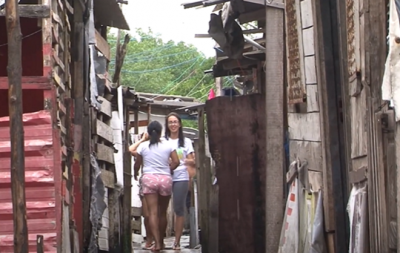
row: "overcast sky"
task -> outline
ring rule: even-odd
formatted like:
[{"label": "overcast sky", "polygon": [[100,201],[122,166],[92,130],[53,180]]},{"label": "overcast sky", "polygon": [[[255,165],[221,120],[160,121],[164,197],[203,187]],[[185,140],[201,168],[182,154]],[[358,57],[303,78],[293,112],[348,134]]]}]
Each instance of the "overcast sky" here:
[{"label": "overcast sky", "polygon": [[207,56],[214,56],[216,52],[212,49],[215,43],[211,38],[194,38],[194,34],[207,34],[208,28],[208,24],[213,7],[184,9],[181,4],[186,2],[195,1],[193,0],[128,0],[129,4],[123,6],[123,11],[131,30],[138,28],[142,28],[146,31],[149,26],[154,33],[160,34],[164,41],[165,40],[183,41],[195,46]]}]

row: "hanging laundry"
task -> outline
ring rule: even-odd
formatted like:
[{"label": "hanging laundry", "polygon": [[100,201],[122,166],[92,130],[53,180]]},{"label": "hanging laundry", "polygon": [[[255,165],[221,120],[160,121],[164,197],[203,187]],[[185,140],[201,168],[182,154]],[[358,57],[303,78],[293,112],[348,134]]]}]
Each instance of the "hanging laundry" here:
[{"label": "hanging laundry", "polygon": [[388,37],[389,51],[385,66],[385,71],[382,84],[382,100],[392,101],[395,108],[396,117],[396,121],[400,121],[400,18],[399,12],[400,10],[400,0],[390,0],[389,21],[389,33]]}]

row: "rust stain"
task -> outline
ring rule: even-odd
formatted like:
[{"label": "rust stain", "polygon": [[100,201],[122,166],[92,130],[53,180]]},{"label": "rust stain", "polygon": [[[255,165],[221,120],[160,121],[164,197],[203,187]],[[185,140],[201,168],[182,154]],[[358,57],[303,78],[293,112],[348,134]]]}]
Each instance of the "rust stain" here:
[{"label": "rust stain", "polygon": [[[52,131],[52,126],[50,113],[45,111],[41,111],[33,113],[28,113],[23,115],[25,142],[25,167],[26,199],[29,237],[29,252],[36,252],[36,236],[39,234],[44,236],[44,248],[45,252],[57,252],[56,237],[56,219],[54,174],[53,176],[54,165]],[[10,140],[9,117],[2,117],[0,120],[0,225],[0,252],[13,252],[13,222],[12,211],[10,167]]]},{"label": "rust stain", "polygon": [[305,93],[301,77],[301,72],[299,40],[299,36],[298,25],[300,21],[297,19],[296,0],[287,0],[286,3],[286,34],[288,59],[287,64],[288,70],[288,100],[289,104],[302,103],[304,100]]},{"label": "rust stain", "polygon": [[354,0],[346,0],[346,18],[347,36],[348,58],[348,68],[349,76],[355,75],[356,71],[356,59],[355,42],[356,44],[355,37],[355,24],[354,20],[355,16],[354,7]]}]

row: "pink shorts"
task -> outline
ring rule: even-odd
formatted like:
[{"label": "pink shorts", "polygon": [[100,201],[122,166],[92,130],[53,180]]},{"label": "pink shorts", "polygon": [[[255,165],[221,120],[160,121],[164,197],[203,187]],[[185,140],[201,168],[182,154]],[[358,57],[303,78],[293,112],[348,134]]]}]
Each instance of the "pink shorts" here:
[{"label": "pink shorts", "polygon": [[154,174],[144,174],[141,180],[142,190],[143,195],[150,194],[159,194],[163,196],[170,196],[172,193],[172,178],[170,175]]}]

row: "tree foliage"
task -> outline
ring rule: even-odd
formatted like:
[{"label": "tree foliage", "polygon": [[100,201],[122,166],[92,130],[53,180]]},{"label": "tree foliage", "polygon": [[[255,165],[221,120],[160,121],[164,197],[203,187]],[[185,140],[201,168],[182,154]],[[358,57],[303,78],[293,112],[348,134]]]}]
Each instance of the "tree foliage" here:
[{"label": "tree foliage", "polygon": [[[214,58],[207,58],[193,46],[183,42],[163,41],[159,35],[153,33],[150,28],[147,32],[140,29],[136,29],[135,33],[131,34],[131,40],[127,47],[127,53],[121,74],[121,85],[132,87],[137,91],[150,93],[189,96],[194,97],[202,101],[206,100],[208,92],[214,85],[214,80],[211,74],[204,74],[205,70],[211,69],[214,62]],[[115,59],[115,50],[117,41],[116,36],[110,33],[108,38],[112,51],[112,59]],[[113,75],[114,66],[115,60],[110,61],[110,74]],[[123,36],[121,36],[121,44],[123,40]]]}]

